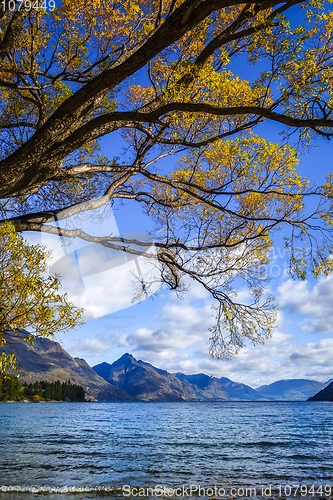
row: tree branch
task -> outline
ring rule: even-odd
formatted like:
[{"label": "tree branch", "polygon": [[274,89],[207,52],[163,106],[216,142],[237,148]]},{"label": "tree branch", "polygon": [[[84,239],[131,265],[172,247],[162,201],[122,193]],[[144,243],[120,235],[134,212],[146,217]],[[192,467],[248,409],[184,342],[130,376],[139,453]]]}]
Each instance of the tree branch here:
[{"label": "tree branch", "polygon": [[[23,22],[29,15],[29,10],[22,8],[14,13],[9,23],[0,45],[0,61],[1,63],[8,54],[12,48],[14,44],[16,38],[22,30]],[[3,15],[8,9],[8,5],[9,1],[5,0],[5,7],[2,7]]]},{"label": "tree branch", "polygon": [[[271,109],[255,106],[219,107],[203,103],[185,103],[171,102],[152,112],[145,114],[149,120],[158,119],[165,114],[176,111],[194,113],[204,113],[218,116],[255,115],[275,121],[291,127],[299,128],[304,127],[314,128],[315,127],[333,127],[333,120],[325,118],[297,118],[276,112]],[[137,121],[143,121],[140,112],[137,116]]]}]

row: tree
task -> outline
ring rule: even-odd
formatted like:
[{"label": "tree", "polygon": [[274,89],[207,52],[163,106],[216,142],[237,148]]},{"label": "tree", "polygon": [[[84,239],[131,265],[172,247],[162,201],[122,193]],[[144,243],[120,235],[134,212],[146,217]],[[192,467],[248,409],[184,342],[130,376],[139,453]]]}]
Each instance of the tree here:
[{"label": "tree", "polygon": [[24,395],[23,391],[23,387],[19,381],[18,378],[12,375],[6,375],[0,372],[0,401],[6,401],[10,400],[15,401],[21,401]]},{"label": "tree", "polygon": [[[66,294],[59,294],[61,283],[58,276],[42,276],[48,269],[47,260],[50,254],[40,245],[29,245],[21,235],[17,233],[10,223],[6,222],[0,228],[0,349],[6,344],[10,345],[22,341],[33,342],[35,336],[52,337],[54,333],[72,328],[81,322],[82,310],[77,308],[68,301]],[[5,351],[1,352],[0,363],[0,371],[5,372],[10,367],[15,369],[16,363],[15,355]]]},{"label": "tree", "polygon": [[[275,301],[265,294],[265,279],[261,268],[267,261],[274,233],[284,227],[289,230],[286,246],[290,249],[290,271],[297,276],[304,277],[306,260],[314,274],[330,271],[332,177],[322,186],[313,187],[295,170],[299,159],[292,145],[270,143],[254,134],[257,125],[271,121],[286,127],[285,138],[291,140],[297,134],[300,147],[307,147],[315,137],[329,138],[333,135],[332,60],[333,13],[317,0],[255,0],[245,3],[232,0],[129,0],[122,2],[111,0],[64,0],[59,8],[47,2],[29,10],[4,0],[1,21],[2,39],[0,47],[1,129],[0,193],[3,220],[9,219],[18,231],[44,231],[70,238],[77,237],[135,255],[141,255],[150,243],[107,235],[99,238],[67,224],[71,216],[118,201],[131,200],[144,208],[157,224],[154,238],[157,254],[145,256],[158,261],[162,282],[181,293],[186,275],[200,284],[217,300],[216,323],[211,332],[211,355],[222,356],[237,352],[247,338],[254,343],[261,342],[269,335],[274,323]],[[129,144],[129,153],[124,159],[103,157],[99,149],[100,138],[120,130]],[[245,304],[238,303],[235,290],[241,281],[247,285],[253,300]],[[251,82],[234,73],[236,69],[253,64]],[[165,172],[159,168],[162,158],[175,159],[175,167]],[[305,19],[299,26],[292,26],[288,19],[296,12]],[[299,258],[295,251],[297,243],[304,248],[304,258]],[[142,291],[147,292],[147,283],[142,283]],[[58,219],[59,227],[50,223]]]},{"label": "tree", "polygon": [[[53,382],[42,381],[31,384],[27,384],[23,385],[24,395],[30,399],[38,397],[34,400],[46,400],[55,399],[59,401],[77,401],[81,402],[85,401],[85,393],[83,387],[76,384],[72,384],[70,381],[61,383],[58,379],[57,381]],[[0,400],[1,398],[1,376],[0,378]],[[20,394],[22,397],[22,386],[21,388]],[[18,387],[20,387],[20,383],[18,381]]]}]

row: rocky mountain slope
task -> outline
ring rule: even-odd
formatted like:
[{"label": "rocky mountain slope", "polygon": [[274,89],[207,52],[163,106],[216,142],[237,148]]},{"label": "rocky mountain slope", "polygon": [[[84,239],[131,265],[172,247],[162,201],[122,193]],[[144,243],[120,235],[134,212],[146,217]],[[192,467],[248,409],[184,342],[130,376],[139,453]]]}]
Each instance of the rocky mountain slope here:
[{"label": "rocky mountain slope", "polygon": [[145,362],[136,360],[131,354],[125,354],[112,364],[102,363],[93,367],[97,374],[104,378],[108,382],[126,391],[131,397],[142,400],[153,401],[191,401],[203,398],[200,390],[188,383],[183,384],[175,375],[171,374],[164,370],[160,370]]},{"label": "rocky mountain slope", "polygon": [[321,390],[316,394],[309,398],[308,401],[333,401],[333,382],[331,382],[328,386]]},{"label": "rocky mountain slope", "polygon": [[58,343],[45,338],[36,338],[34,345],[23,342],[17,343],[10,345],[6,343],[4,351],[9,352],[14,352],[18,361],[18,368],[20,371],[20,381],[30,383],[42,380],[51,382],[57,380],[63,382],[69,380],[82,386],[90,399],[123,401],[132,399],[128,394],[117,387],[110,384],[101,377],[88,365],[84,359],[71,357]]}]

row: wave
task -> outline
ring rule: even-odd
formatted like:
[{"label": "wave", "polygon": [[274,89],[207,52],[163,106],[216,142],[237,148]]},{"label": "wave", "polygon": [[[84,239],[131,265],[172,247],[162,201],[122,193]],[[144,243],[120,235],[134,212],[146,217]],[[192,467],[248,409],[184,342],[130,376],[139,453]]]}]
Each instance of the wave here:
[{"label": "wave", "polygon": [[94,492],[105,493],[114,493],[119,492],[119,488],[105,487],[76,486],[49,486],[35,485],[31,486],[17,485],[10,485],[8,486],[0,486],[0,493],[31,493],[35,494],[42,493],[55,493],[59,494],[74,493],[90,493]]},{"label": "wave", "polygon": [[278,446],[285,447],[291,447],[291,445],[289,442],[277,441],[274,442],[270,441],[259,441],[257,442],[253,442],[237,443],[233,446],[240,447],[254,447],[258,446],[265,447],[280,447]]}]

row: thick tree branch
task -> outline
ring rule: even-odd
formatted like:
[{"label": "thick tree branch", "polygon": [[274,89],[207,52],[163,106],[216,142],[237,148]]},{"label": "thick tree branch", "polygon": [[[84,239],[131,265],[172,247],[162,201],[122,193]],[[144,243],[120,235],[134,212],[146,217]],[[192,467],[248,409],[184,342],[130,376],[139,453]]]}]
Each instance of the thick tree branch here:
[{"label": "thick tree branch", "polygon": [[[5,33],[0,44],[0,61],[1,63],[8,54],[12,48],[14,44],[16,38],[22,30],[23,22],[29,15],[29,11],[23,8],[14,13],[9,23]],[[2,6],[3,14],[9,10],[8,4],[9,2],[5,0],[5,7]]]},{"label": "thick tree branch", "polygon": [[[139,44],[137,50],[129,56],[125,56],[125,61],[121,57],[112,68],[103,72],[76,92],[73,96],[69,97],[53,114],[46,122],[22,147],[0,163],[1,170],[7,174],[0,176],[3,195],[9,195],[19,191],[26,185],[38,179],[39,170],[45,172],[45,168],[38,165],[46,150],[56,143],[61,142],[78,128],[76,123],[80,121],[88,109],[108,91],[136,72],[160,52],[176,41],[189,30],[195,27],[204,19],[219,9],[238,4],[237,0],[187,0],[172,13],[159,28],[147,36],[143,45]],[[255,1],[249,3],[271,6],[280,2],[264,1],[259,2]]]},{"label": "thick tree branch", "polygon": [[[148,120],[158,119],[162,116],[168,113],[178,111],[192,113],[204,113],[216,116],[233,116],[256,115],[260,117],[265,118],[281,123],[290,127],[294,127],[298,128],[305,127],[311,128],[318,127],[333,127],[333,119],[324,118],[297,118],[276,112],[271,109],[255,106],[219,107],[204,103],[194,103],[172,102],[174,103],[169,103],[150,113],[147,113]],[[137,121],[143,121],[139,112]]]}]

